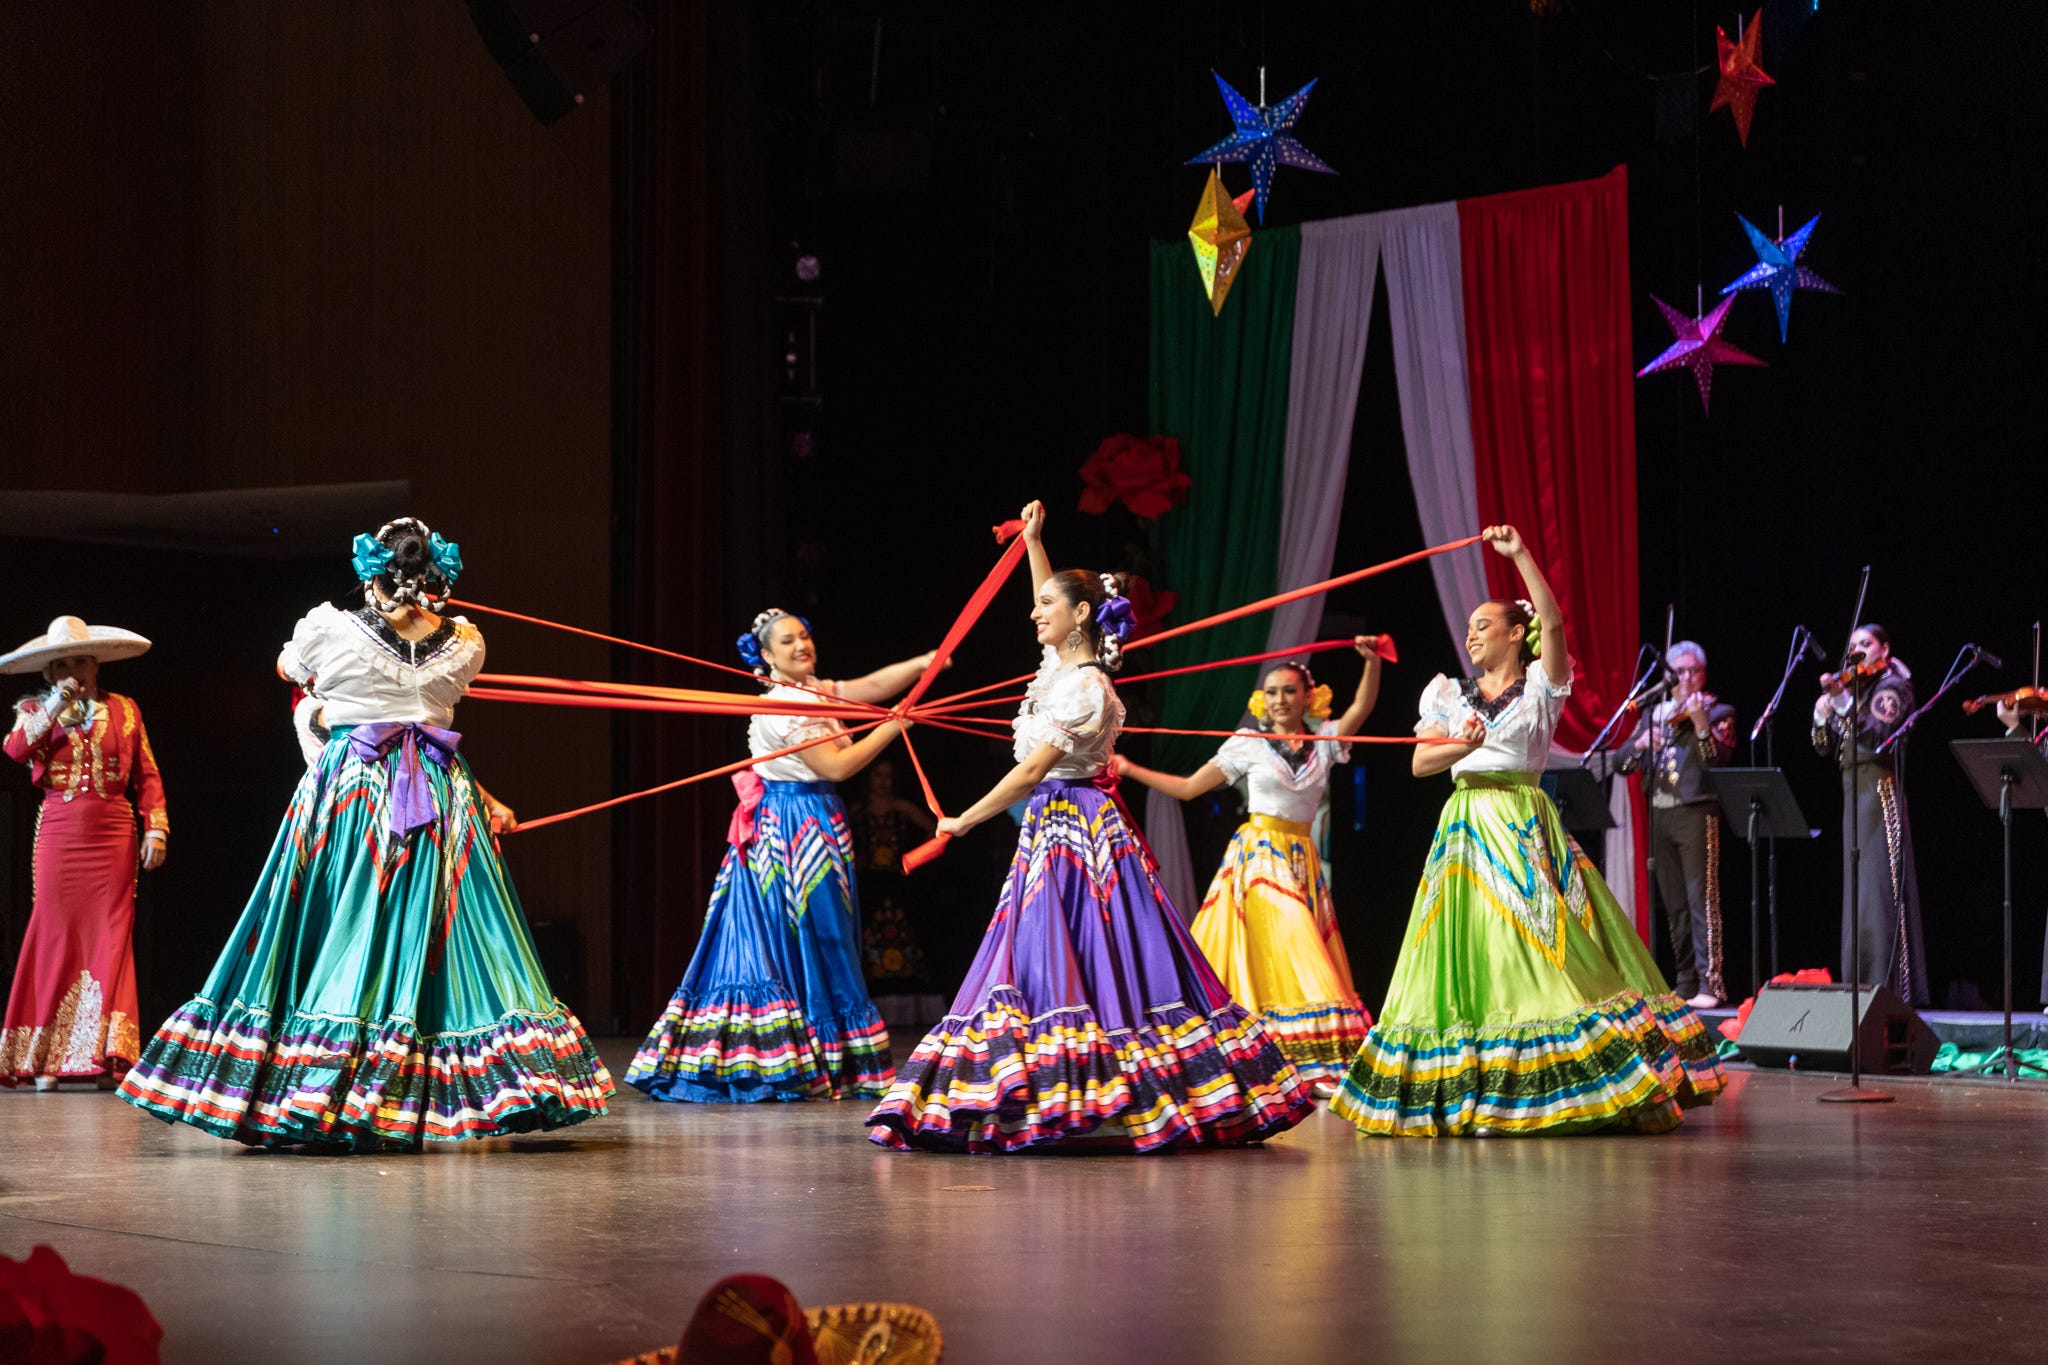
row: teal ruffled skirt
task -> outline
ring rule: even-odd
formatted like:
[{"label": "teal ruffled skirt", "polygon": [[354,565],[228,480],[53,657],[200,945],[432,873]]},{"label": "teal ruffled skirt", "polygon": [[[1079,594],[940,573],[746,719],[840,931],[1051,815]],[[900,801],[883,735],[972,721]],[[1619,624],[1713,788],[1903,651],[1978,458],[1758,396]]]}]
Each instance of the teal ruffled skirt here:
[{"label": "teal ruffled skirt", "polygon": [[[120,1088],[120,1097],[149,1113],[255,1146],[315,1143],[370,1150],[564,1127],[604,1113],[614,1084],[579,1022],[548,986],[470,771],[451,746],[440,758],[412,759],[404,738],[368,753],[341,728],[298,785],[257,887],[204,988],[159,1028]],[[425,784],[432,806],[430,822],[397,837],[390,833],[394,788],[410,777]]]}]

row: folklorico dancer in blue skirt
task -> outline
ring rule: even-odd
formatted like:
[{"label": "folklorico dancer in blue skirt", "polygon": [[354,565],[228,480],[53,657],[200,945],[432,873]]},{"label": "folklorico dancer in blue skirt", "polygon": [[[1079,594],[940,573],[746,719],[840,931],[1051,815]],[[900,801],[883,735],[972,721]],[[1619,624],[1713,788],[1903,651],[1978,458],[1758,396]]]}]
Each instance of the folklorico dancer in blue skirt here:
[{"label": "folklorico dancer in blue skirt", "polygon": [[1417,735],[1450,742],[1417,746],[1411,764],[1417,777],[1449,770],[1457,782],[1440,818],[1384,1005],[1330,1108],[1369,1135],[1558,1134],[1610,1127],[1661,1132],[1679,1123],[1681,1105],[1709,1101],[1725,1082],[1701,1020],[1672,992],[1636,931],[1537,783],[1573,679],[1560,610],[1543,573],[1513,527],[1495,526],[1482,533],[1493,549],[1515,561],[1531,600],[1483,602],[1469,617],[1466,648],[1479,677],[1453,681],[1439,674],[1422,695]]},{"label": "folklorico dancer in blue skirt", "polygon": [[[659,1100],[720,1102],[880,1096],[893,1079],[886,1027],[865,991],[851,834],[836,784],[865,769],[903,729],[889,719],[858,741],[846,736],[840,720],[799,714],[759,714],[749,722],[749,750],[756,758],[824,736],[828,741],[758,763],[733,778],[741,796],[698,945],[681,983],[628,1069],[626,1082]],[[808,621],[770,608],[737,640],[741,656],[768,685],[765,700],[803,705],[824,697],[879,704],[906,690],[932,661],[930,652],[843,683],[819,680]]]},{"label": "folklorico dancer in blue skirt", "polygon": [[494,837],[517,820],[473,778],[451,729],[454,708],[483,664],[484,642],[474,625],[436,614],[462,566],[458,547],[409,517],[355,540],[354,564],[365,604],[347,612],[322,603],[301,620],[279,657],[278,670],[306,694],[294,710],[309,761],[254,893],[205,987],[158,1030],[120,1088],[121,1097],[149,1113],[253,1145],[318,1144],[366,1151],[567,1126],[604,1113],[614,1084],[576,1018],[550,991]]}]

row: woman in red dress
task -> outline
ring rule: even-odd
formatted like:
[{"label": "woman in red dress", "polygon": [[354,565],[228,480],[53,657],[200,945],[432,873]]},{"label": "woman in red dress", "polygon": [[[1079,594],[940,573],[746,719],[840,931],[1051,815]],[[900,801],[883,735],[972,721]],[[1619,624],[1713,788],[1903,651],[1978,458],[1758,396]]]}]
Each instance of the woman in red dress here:
[{"label": "woman in red dress", "polygon": [[[141,654],[151,643],[139,635],[66,616],[53,621],[48,632],[0,658],[0,673],[42,673],[50,688],[21,698],[3,748],[9,758],[30,765],[34,783],[46,790],[35,827],[33,908],[0,1030],[0,1086],[33,1080],[38,1090],[52,1090],[61,1079],[92,1080],[109,1089],[140,1053],[132,943],[136,867],[159,867],[167,854],[168,824],[162,783],[137,703],[99,688],[100,664]],[[144,826],[138,855],[137,814]]]}]

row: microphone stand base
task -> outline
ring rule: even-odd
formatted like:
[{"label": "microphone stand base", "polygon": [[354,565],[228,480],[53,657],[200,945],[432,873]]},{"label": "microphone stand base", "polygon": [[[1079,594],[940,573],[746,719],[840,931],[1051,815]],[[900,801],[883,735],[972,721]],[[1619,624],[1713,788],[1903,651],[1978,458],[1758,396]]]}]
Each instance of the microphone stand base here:
[{"label": "microphone stand base", "polygon": [[1886,1103],[1895,1101],[1895,1096],[1890,1093],[1861,1086],[1849,1086],[1821,1093],[1816,1099],[1821,1103]]}]

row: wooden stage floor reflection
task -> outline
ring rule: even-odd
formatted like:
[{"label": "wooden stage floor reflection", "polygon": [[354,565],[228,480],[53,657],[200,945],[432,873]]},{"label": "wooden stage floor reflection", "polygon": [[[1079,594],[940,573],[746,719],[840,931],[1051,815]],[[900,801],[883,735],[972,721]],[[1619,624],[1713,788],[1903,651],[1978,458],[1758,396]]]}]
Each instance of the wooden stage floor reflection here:
[{"label": "wooden stage floor reflection", "polygon": [[[656,1105],[626,1091],[610,1116],[563,1134],[358,1158],[259,1153],[162,1124],[94,1091],[0,1092],[0,1253],[51,1242],[76,1269],[136,1288],[165,1325],[167,1362],[491,1361],[594,1365],[674,1340],[696,1297],[720,1274],[755,1269],[783,1278],[806,1304],[900,1298],[935,1312],[952,1362],[1605,1361],[2048,1360],[2048,1087],[1954,1080],[1884,1082],[1898,1102],[1868,1107],[1816,1104],[1829,1077],[1737,1071],[1729,1095],[1671,1136],[1367,1143],[1325,1113],[1261,1149],[1148,1158],[1086,1156],[983,1159],[887,1153],[864,1142],[855,1104],[737,1107]],[[629,1046],[614,1040],[604,1053],[620,1071]]]}]

